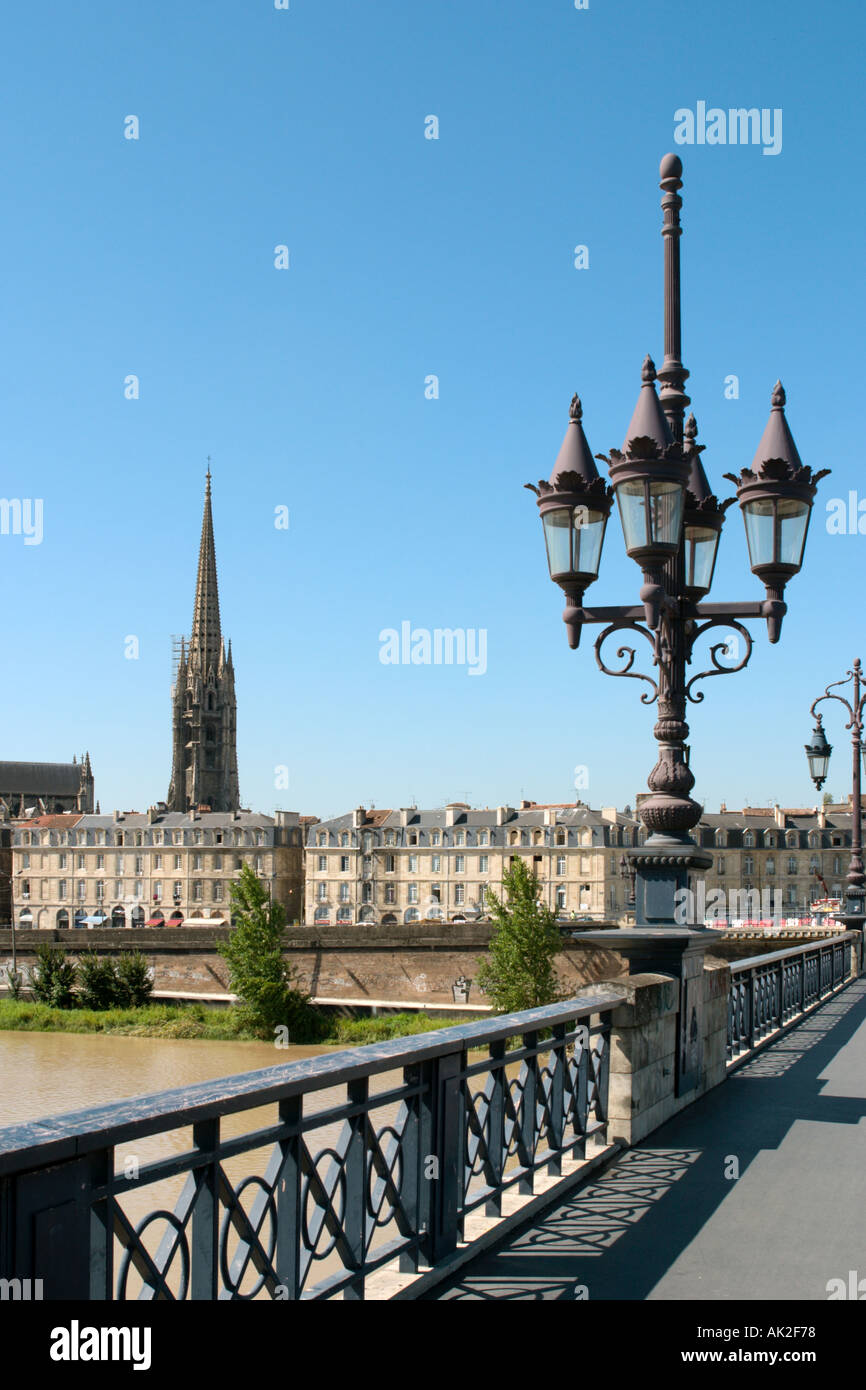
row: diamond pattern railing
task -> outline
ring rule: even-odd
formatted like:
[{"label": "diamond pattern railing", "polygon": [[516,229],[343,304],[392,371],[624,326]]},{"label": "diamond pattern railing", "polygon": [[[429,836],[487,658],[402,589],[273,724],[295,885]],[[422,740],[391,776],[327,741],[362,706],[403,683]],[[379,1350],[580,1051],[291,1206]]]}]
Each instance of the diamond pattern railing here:
[{"label": "diamond pattern railing", "polygon": [[823,1000],[845,986],[857,971],[856,953],[852,948],[853,936],[832,937],[825,941],[731,963],[731,979],[728,1013],[727,1057],[729,1069],[745,1060],[768,1038],[815,1007]]}]

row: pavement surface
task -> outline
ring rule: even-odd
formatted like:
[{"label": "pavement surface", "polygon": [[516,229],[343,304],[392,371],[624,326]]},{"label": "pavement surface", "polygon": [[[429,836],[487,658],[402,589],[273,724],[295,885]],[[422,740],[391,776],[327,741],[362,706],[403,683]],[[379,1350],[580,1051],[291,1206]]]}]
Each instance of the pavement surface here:
[{"label": "pavement surface", "polygon": [[861,1296],[866,1297],[866,983],[862,978],[826,1003],[709,1093],[624,1155],[601,1176],[547,1211],[541,1220],[511,1235],[422,1297],[424,1302],[452,1299],[613,1300],[828,1300],[831,1279],[852,1287],[862,1278]]}]

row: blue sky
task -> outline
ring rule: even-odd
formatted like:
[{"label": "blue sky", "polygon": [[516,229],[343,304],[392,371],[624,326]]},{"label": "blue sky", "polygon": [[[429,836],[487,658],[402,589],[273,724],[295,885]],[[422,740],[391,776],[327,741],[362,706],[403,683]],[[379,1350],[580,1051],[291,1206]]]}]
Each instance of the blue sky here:
[{"label": "blue sky", "polygon": [[[866,536],[827,534],[826,502],[863,486],[856,423],[863,326],[862,15],[847,5],[736,3],[720,6],[557,0],[398,1],[294,0],[285,12],[262,0],[117,5],[95,1],[80,9],[56,2],[6,9],[2,92],[4,329],[0,342],[0,451],[4,497],[44,499],[43,543],[0,534],[7,677],[2,688],[3,758],[64,760],[89,748],[102,807],[142,808],[166,794],[170,773],[171,634],[190,631],[206,455],[211,455],[223,627],[236,656],[240,786],[245,805],[331,815],[354,806],[573,800],[575,766],[586,766],[592,805],[633,802],[655,760],[652,711],[639,705],[639,685],[600,674],[586,633],[579,653],[567,649],[560,591],[549,581],[534,500],[522,484],[549,476],[577,389],[592,450],[620,446],[638,393],[643,355],[662,356],[659,157],[675,148],[684,161],[683,352],[710,480],[752,463],[778,375],[788,391],[788,419],[805,463],[834,470],[819,488],[803,573],[792,582],[781,644],[771,649],[760,621],[748,671],[706,684],[706,701],[690,713],[695,794],[707,804],[814,804],[803,752],[811,700],[862,652],[859,600]],[[674,111],[698,105],[782,109],[783,149],[769,157],[757,146],[674,146]],[[411,626],[487,630],[487,673],[473,679],[465,667],[382,665],[379,631]],[[737,509],[728,514],[711,599],[760,599]],[[640,578],[612,518],[594,603],[634,603]],[[831,712],[831,792],[850,787],[847,734]],[[274,247],[289,246],[289,270],[274,268]],[[124,399],[127,375],[140,377],[140,399]],[[140,139],[124,139],[126,116],[139,117]],[[574,269],[575,245],[589,247],[589,268]],[[439,140],[425,139],[426,116],[439,117]],[[739,377],[739,399],[724,398],[727,375]],[[277,506],[289,507],[289,530],[274,528]],[[124,658],[128,635],[139,637],[139,660]],[[288,767],[289,789],[275,789],[276,767]],[[439,399],[424,397],[428,376],[439,377]]]}]

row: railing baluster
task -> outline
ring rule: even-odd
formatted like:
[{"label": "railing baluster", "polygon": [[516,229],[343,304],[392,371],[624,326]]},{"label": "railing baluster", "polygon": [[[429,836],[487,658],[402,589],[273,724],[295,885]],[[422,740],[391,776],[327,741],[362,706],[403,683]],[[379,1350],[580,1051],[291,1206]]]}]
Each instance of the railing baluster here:
[{"label": "railing baluster", "polygon": [[565,1035],[566,1031],[566,1024],[556,1024],[553,1029],[551,1052],[553,1067],[549,1090],[548,1112],[549,1116],[549,1146],[553,1155],[547,1166],[547,1172],[552,1175],[560,1175],[562,1171],[564,1072],[567,1064]]},{"label": "railing baluster", "polygon": [[534,1190],[534,1168],[533,1164],[538,1130],[536,1113],[538,1078],[538,1031],[532,1031],[523,1033],[523,1047],[532,1051],[531,1055],[526,1058],[524,1063],[526,1070],[522,1101],[521,1122],[521,1136],[527,1168],[518,1185],[518,1192],[530,1195]]},{"label": "railing baluster", "polygon": [[484,1210],[486,1216],[500,1216],[502,1211],[502,1192],[501,1185],[505,1163],[505,1089],[507,1085],[506,1071],[503,1061],[506,1045],[505,1039],[490,1044],[491,1074],[493,1080],[487,1127],[490,1166],[496,1189],[486,1200]]},{"label": "railing baluster", "polygon": [[193,1125],[193,1143],[196,1148],[213,1156],[198,1172],[198,1185],[191,1217],[192,1230],[191,1251],[191,1295],[192,1299],[211,1300],[218,1296],[218,1243],[219,1237],[218,1182],[217,1176],[219,1141],[219,1119]]},{"label": "railing baluster", "polygon": [[350,1104],[365,1107],[359,1113],[350,1117],[348,1121],[350,1131],[344,1164],[345,1182],[345,1209],[343,1227],[353,1269],[358,1271],[357,1276],[345,1286],[343,1296],[345,1301],[358,1301],[364,1299],[364,1279],[363,1270],[366,1247],[368,1179],[368,1155],[366,1141],[366,1107],[369,1089],[369,1077],[363,1077],[347,1083],[347,1099]]},{"label": "railing baluster", "polygon": [[297,1132],[279,1141],[282,1161],[279,1176],[275,1185],[277,1218],[276,1272],[278,1284],[285,1293],[285,1299],[293,1301],[300,1298],[300,1258],[302,1235],[301,1205],[302,1169],[300,1158],[301,1135],[297,1130],[301,1123],[303,1100],[302,1096],[294,1096],[279,1103],[278,1114],[280,1123],[293,1126]]}]

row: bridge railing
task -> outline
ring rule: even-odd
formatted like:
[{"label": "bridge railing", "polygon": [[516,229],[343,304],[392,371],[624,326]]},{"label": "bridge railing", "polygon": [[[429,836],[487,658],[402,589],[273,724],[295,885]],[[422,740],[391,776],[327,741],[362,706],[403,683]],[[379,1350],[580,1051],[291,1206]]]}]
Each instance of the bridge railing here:
[{"label": "bridge railing", "polygon": [[745,1061],[762,1043],[847,984],[859,968],[858,954],[859,938],[858,933],[848,933],[817,943],[748,958],[730,964],[731,976],[728,1016],[727,1053],[729,1070]]},{"label": "bridge railing", "polygon": [[361,1299],[370,1276],[396,1260],[407,1275],[445,1260],[457,1248],[470,1212],[499,1215],[508,1189],[531,1194],[539,1172],[560,1173],[564,1157],[582,1158],[606,1140],[611,1011],[627,997],[615,986],[599,985],[564,1003],[310,1059],[0,1130],[0,1278],[42,1280],[46,1299]]}]

